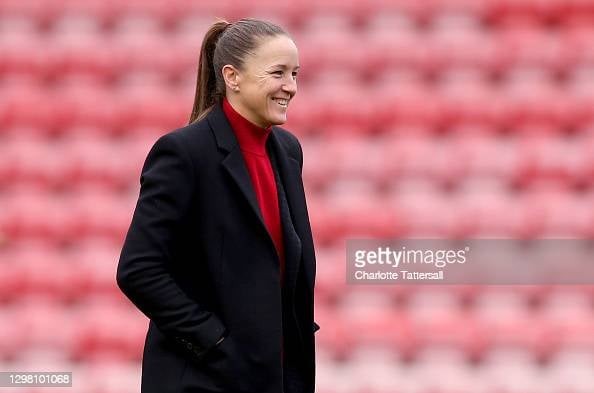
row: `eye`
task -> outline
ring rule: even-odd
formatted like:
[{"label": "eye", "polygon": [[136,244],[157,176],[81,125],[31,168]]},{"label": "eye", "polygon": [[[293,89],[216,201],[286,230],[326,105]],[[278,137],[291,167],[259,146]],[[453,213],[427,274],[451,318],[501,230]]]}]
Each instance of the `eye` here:
[{"label": "eye", "polygon": [[298,73],[297,72],[293,72],[293,78],[296,79],[298,75]]},{"label": "eye", "polygon": [[273,71],[272,74],[282,76],[283,72],[284,71]]}]

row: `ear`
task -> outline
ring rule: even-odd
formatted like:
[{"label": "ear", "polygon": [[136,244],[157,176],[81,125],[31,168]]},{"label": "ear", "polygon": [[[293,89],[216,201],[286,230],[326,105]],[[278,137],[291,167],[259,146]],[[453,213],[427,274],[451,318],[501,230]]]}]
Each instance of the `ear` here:
[{"label": "ear", "polygon": [[222,68],[222,72],[225,83],[228,89],[232,91],[239,91],[239,82],[240,78],[237,70],[233,65],[227,64]]}]

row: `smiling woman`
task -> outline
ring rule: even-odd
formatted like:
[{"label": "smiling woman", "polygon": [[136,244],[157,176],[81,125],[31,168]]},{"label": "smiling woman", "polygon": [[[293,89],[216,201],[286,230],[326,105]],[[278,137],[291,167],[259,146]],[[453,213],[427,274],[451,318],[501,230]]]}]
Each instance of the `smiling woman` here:
[{"label": "smiling woman", "polygon": [[219,22],[217,31],[216,24],[207,33],[203,43],[201,60],[199,66],[196,93],[190,123],[203,119],[214,104],[225,98],[245,117],[253,123],[262,127],[281,124],[287,121],[286,112],[278,112],[275,108],[282,106],[282,102],[275,106],[271,106],[276,100],[286,100],[285,109],[297,90],[297,75],[299,67],[298,50],[293,40],[281,27],[267,22],[250,19],[242,19],[234,24]]},{"label": "smiling woman", "polygon": [[298,50],[290,36],[278,25],[254,19],[242,19],[232,24],[225,21],[215,22],[204,37],[199,61],[196,94],[189,124],[163,135],[151,149],[142,168],[140,196],[122,249],[117,272],[117,283],[126,296],[150,319],[143,356],[141,389],[143,393],[218,392],[313,393],[315,383],[315,331],[320,328],[314,321],[315,254],[302,180],[303,154],[298,138],[280,126],[286,122],[291,100],[297,92]]}]

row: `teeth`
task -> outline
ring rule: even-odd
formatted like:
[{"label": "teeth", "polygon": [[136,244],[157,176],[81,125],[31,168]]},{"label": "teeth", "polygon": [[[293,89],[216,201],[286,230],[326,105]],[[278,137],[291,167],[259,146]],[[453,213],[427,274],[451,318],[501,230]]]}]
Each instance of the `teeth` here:
[{"label": "teeth", "polygon": [[284,99],[274,99],[279,105],[284,106],[286,107],[288,104],[288,100]]}]

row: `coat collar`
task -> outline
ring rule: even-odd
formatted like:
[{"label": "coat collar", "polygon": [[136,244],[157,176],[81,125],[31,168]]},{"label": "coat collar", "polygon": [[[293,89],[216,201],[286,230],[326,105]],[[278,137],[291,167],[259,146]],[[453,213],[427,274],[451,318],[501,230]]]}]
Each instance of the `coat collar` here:
[{"label": "coat collar", "polygon": [[223,97],[222,106],[224,112],[233,130],[242,151],[246,151],[261,156],[266,156],[266,143],[272,128],[271,126],[264,128],[253,123],[238,112],[230,103],[225,96]]},{"label": "coat collar", "polygon": [[[247,202],[269,240],[270,245],[276,254],[276,249],[268,231],[261,213],[255,192],[236,137],[220,103],[217,103],[206,117],[216,141],[218,148],[227,154],[222,161],[222,165],[229,174],[238,187],[241,194]],[[289,210],[297,236],[304,240],[312,235],[307,233],[308,221],[303,219],[302,214],[307,214],[301,183],[301,168],[299,162],[291,156],[282,140],[282,130],[278,127],[273,126],[266,145],[274,155],[277,166],[278,174],[284,188],[285,195]],[[286,260],[286,273],[295,272],[298,266],[290,266],[291,262]],[[310,280],[307,282],[313,282],[315,273],[306,268],[306,273]],[[287,281],[291,291],[294,289],[295,279],[290,276]],[[308,285],[309,292],[313,297],[313,286]],[[283,223],[283,227],[288,223]]]},{"label": "coat collar", "polygon": [[[248,172],[236,137],[220,103],[216,103],[206,117],[216,140],[218,148],[228,153],[223,161],[223,165],[237,184],[241,192],[258,218],[262,227],[266,228]],[[281,180],[285,186],[289,207],[293,210],[297,203],[299,196],[294,193],[299,189],[293,186],[300,181],[300,170],[299,163],[290,156],[284,145],[280,142],[279,129],[273,125],[268,139],[267,145],[275,155]]]}]

